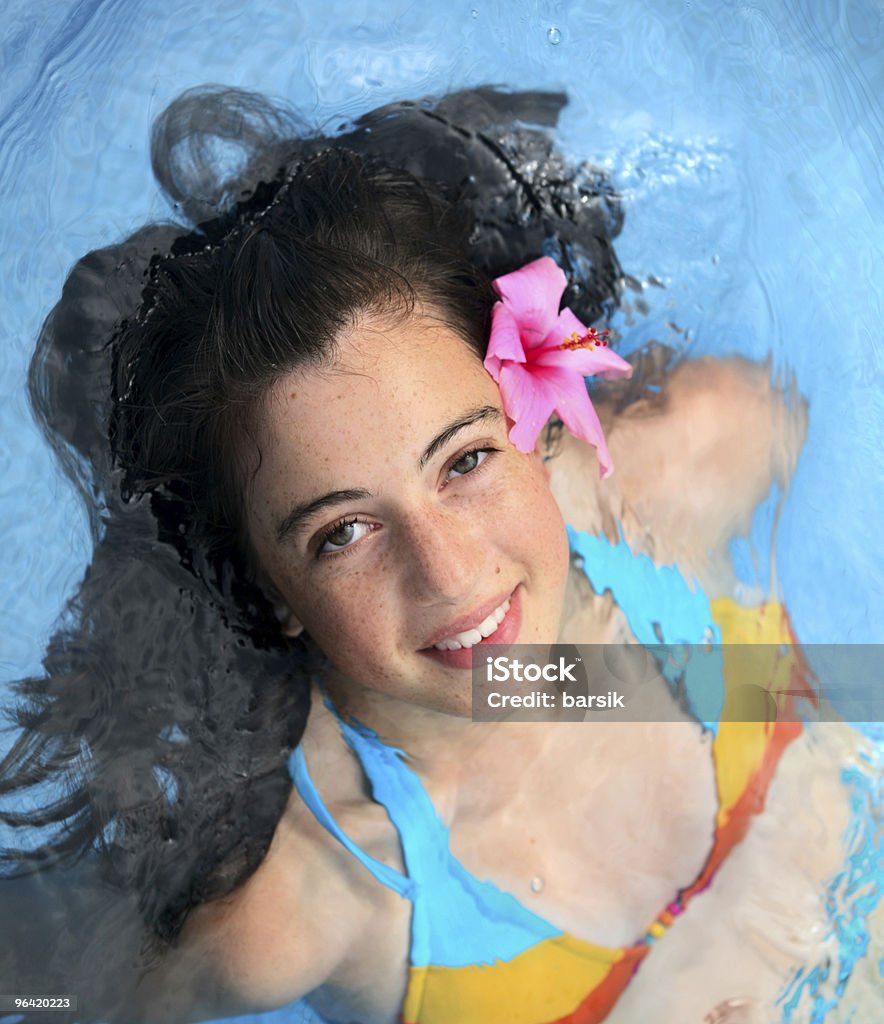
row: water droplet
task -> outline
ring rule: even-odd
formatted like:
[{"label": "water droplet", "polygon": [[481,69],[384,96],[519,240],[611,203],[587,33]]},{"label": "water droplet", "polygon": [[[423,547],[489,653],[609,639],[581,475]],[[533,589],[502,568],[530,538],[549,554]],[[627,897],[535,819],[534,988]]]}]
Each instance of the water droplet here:
[{"label": "water droplet", "polygon": [[539,893],[543,889],[544,885],[544,880],[539,876],[534,876],[531,880],[530,885],[531,891],[535,893]]},{"label": "water droplet", "polygon": [[561,41],[562,36],[560,31],[557,27],[553,26],[548,29],[547,36],[548,40],[551,45],[558,45]]}]

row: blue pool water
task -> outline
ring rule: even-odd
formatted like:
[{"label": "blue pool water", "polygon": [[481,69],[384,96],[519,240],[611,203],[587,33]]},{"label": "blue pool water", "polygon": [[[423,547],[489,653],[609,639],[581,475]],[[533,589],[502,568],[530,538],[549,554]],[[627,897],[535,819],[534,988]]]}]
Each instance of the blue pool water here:
[{"label": "blue pool water", "polygon": [[[477,84],[566,89],[572,96],[558,136],[565,151],[607,167],[625,198],[626,225],[617,247],[624,270],[647,286],[630,292],[614,323],[627,351],[654,337],[698,354],[741,353],[759,360],[770,356],[772,375],[794,375],[810,406],[809,436],[777,526],[775,580],[768,555],[775,501],[760,508],[752,535],[733,544],[733,557],[746,588],[775,586],[790,608],[797,634],[806,644],[884,642],[884,546],[880,524],[884,498],[884,334],[884,104],[884,4],[879,0],[761,0],[751,3],[698,0],[458,0],[433,7],[408,0],[211,0],[188,0],[174,16],[143,0],[6,0],[0,42],[4,72],[0,89],[0,292],[4,316],[0,328],[0,556],[1,682],[36,672],[56,617],[81,577],[91,551],[85,515],[36,430],[25,405],[25,372],[38,330],[74,260],[90,249],[116,241],[146,220],[169,215],[149,171],[147,137],[150,122],[184,87],[214,81],[258,90],[290,100],[311,123],[330,128],[384,102]],[[858,827],[881,812],[880,760],[856,781]],[[865,878],[882,879],[880,840],[871,835]],[[798,979],[784,1006],[812,996],[808,979]]]}]

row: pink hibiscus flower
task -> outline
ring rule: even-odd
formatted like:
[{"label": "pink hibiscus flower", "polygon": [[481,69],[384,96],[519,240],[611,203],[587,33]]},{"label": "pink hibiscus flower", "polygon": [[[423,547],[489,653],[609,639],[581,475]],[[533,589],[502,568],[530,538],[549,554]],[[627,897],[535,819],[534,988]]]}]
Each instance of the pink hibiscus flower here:
[{"label": "pink hibiscus flower", "polygon": [[629,377],[633,367],[609,348],[604,337],[585,327],[567,307],[559,311],[561,298],[567,283],[565,275],[552,259],[544,256],[511,273],[494,279],[493,286],[502,299],[493,306],[491,334],[484,365],[499,386],[505,411],[514,424],[508,437],[521,452],[533,452],[539,433],[552,413],[556,412],[570,432],[596,448],[602,478],[611,474],[613,466],[596,412],[587,393],[584,377],[592,375],[606,378]]}]

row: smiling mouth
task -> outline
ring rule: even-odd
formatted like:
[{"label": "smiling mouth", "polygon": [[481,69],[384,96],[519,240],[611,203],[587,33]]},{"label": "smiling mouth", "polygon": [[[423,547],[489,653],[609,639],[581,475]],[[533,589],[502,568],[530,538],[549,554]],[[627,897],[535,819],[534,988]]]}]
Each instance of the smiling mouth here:
[{"label": "smiling mouth", "polygon": [[477,626],[463,632],[454,634],[433,645],[431,649],[444,650],[450,650],[469,649],[490,637],[495,633],[509,610],[511,602],[509,596]]},{"label": "smiling mouth", "polygon": [[[473,666],[474,651],[488,645],[508,647],[517,641],[522,625],[522,588],[520,584],[489,616],[478,625],[483,629],[469,630],[462,634],[454,634],[431,646],[420,649],[419,653],[447,667],[468,670]],[[460,642],[461,636],[468,641],[466,645]]]}]

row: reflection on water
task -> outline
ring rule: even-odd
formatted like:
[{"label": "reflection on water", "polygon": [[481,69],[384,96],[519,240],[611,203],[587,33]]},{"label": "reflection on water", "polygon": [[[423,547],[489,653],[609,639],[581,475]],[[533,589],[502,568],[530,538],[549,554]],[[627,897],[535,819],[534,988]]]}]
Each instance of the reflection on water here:
[{"label": "reflection on water", "polygon": [[871,739],[852,764],[842,770],[842,780],[850,791],[852,817],[846,836],[846,854],[844,867],[832,880],[826,893],[826,909],[831,928],[829,939],[830,955],[812,969],[798,971],[779,1000],[785,1024],[807,1019],[809,1011],[811,1021],[843,1022],[879,1018],[882,1011],[882,980],[884,976],[883,939],[880,907],[884,888],[884,852],[882,848],[882,823],[884,819],[884,729],[879,722],[865,728]]}]

